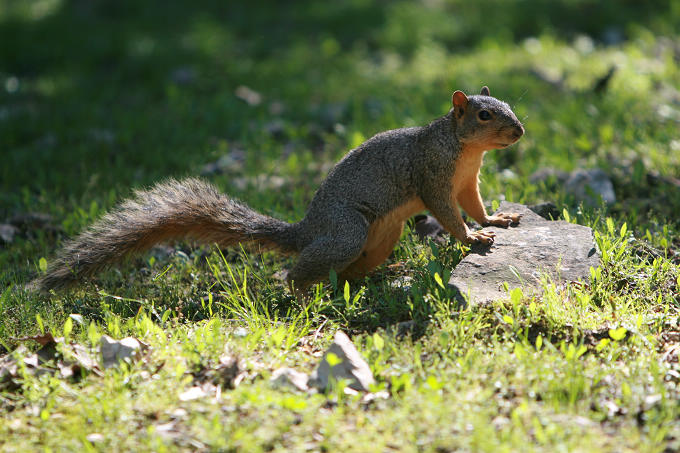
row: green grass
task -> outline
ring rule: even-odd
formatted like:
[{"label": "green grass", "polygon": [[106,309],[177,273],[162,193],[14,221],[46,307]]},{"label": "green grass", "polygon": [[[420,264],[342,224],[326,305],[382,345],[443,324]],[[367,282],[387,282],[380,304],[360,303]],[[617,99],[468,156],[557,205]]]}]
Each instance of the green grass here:
[{"label": "green grass", "polygon": [[[282,6],[277,3],[203,2],[199,8],[180,2],[0,0],[0,224],[25,213],[50,214],[47,223],[27,222],[11,244],[0,244],[0,352],[22,358],[36,347],[18,348],[18,338],[48,331],[67,338],[57,348],[65,357],[76,343],[96,354],[100,336],[135,336],[152,347],[141,361],[64,380],[58,372],[36,375],[22,368],[13,387],[0,382],[0,448],[4,451],[62,450],[167,451],[183,450],[258,451],[674,451],[680,448],[679,387],[680,229],[680,91],[680,10],[675,2],[516,1],[466,2],[305,2]],[[352,283],[349,293],[326,282],[315,287],[313,300],[303,307],[291,297],[277,273],[292,261],[275,255],[179,244],[174,255],[159,251],[140,257],[69,293],[43,297],[20,290],[60,245],[137,188],[165,178],[200,174],[204,167],[226,155],[234,158],[222,173],[205,177],[254,208],[289,221],[299,220],[329,166],[354,145],[382,130],[425,123],[447,111],[453,89],[476,93],[483,84],[512,105],[528,132],[515,147],[486,155],[481,188],[486,201],[504,199],[526,204],[553,200],[571,221],[594,228],[603,262],[582,285],[557,285],[547,281],[540,299],[515,290],[508,301],[460,310],[435,280],[456,265],[462,249],[454,243],[438,247],[422,243],[406,232],[392,258],[369,279]],[[323,395],[273,388],[268,377],[282,365],[312,372],[337,328],[349,333],[389,397],[370,401],[335,390]],[[530,183],[531,173],[547,166],[567,171],[600,166],[612,177],[618,202],[597,208],[581,206],[555,183]],[[243,374],[235,389],[214,377],[221,356],[237,357]],[[208,396],[184,402],[179,395],[212,379],[218,384]],[[241,84],[261,93],[261,103],[251,106],[234,95]],[[592,87],[614,65],[617,70],[604,91],[596,93]]]}]

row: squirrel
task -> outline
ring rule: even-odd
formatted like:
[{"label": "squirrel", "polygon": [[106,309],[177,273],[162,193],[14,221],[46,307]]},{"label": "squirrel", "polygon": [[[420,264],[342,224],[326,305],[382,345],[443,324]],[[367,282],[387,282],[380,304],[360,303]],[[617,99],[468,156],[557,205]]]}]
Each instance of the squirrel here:
[{"label": "squirrel", "polygon": [[411,216],[425,209],[429,210],[448,232],[463,243],[491,245],[495,238],[493,232],[471,231],[463,220],[458,205],[480,225],[506,227],[519,222],[521,215],[513,213],[487,214],[478,187],[478,176],[485,151],[506,147],[516,142],[524,133],[524,127],[507,104],[491,96],[488,87],[484,86],[479,95],[468,96],[460,90],[452,94],[452,106],[447,114],[422,127],[409,127],[379,133],[345,155],[333,168],[314,196],[304,218],[296,223],[289,223],[258,213],[242,203],[220,192],[213,186],[199,179],[167,180],[147,190],[141,190],[65,245],[45,272],[29,285],[43,291],[66,288],[131,254],[144,251],[161,242],[174,239],[189,238],[223,247],[249,242],[287,254],[298,253],[297,263],[287,272],[286,279],[293,295],[303,298],[309,286],[328,277],[333,269],[342,280],[362,278],[386,260],[399,240],[405,221]]}]

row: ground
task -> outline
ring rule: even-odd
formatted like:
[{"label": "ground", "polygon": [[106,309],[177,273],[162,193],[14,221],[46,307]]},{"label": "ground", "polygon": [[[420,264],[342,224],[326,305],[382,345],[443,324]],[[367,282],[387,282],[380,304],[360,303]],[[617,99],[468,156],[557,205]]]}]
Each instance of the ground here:
[{"label": "ground", "polygon": [[[680,11],[674,2],[515,1],[467,2],[350,1],[278,3],[205,2],[199,8],[183,2],[0,0],[0,223],[14,227],[0,244],[0,448],[5,451],[60,450],[169,451],[181,450],[272,451],[675,451],[680,449],[679,389],[680,183],[680,69]],[[502,199],[529,204],[552,200],[566,220],[594,228],[603,264],[580,284],[554,285],[547,281],[541,299],[516,292],[505,302],[462,309],[453,302],[445,278],[466,250],[452,240],[440,245],[420,241],[407,229],[392,258],[371,277],[345,287],[331,282],[318,285],[308,305],[295,302],[278,276],[291,258],[184,243],[154,250],[70,292],[45,296],[25,292],[22,286],[41,271],[60,245],[128,195],[163,178],[200,175],[259,211],[290,221],[298,220],[330,166],[351,148],[381,130],[423,124],[447,112],[454,89],[476,94],[483,85],[514,108],[527,133],[514,147],[488,153],[482,172],[482,193],[490,208]],[[311,372],[337,329],[347,331],[376,376],[378,399],[335,389],[320,395],[273,387],[268,377],[282,365]],[[583,206],[554,179],[530,179],[538,169],[602,168],[614,183],[616,203]],[[98,358],[101,336],[137,338],[148,346],[138,360],[107,368],[63,366],[75,349]],[[60,337],[44,365],[30,366],[37,342],[20,337]],[[225,375],[224,360],[237,363],[237,376]]]}]

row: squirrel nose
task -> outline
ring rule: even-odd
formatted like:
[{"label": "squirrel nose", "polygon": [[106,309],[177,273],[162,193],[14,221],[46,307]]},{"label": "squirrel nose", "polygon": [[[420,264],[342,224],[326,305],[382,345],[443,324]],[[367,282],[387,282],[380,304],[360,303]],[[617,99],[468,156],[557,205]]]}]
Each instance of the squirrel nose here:
[{"label": "squirrel nose", "polygon": [[519,139],[524,133],[524,128],[521,126],[523,125],[518,125],[514,127],[512,134],[514,138]]}]

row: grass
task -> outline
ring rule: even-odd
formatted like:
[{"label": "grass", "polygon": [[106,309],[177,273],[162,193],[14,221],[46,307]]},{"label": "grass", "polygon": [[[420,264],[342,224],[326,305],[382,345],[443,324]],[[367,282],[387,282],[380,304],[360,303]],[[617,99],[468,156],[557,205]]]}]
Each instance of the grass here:
[{"label": "grass", "polygon": [[[0,382],[0,450],[59,450],[170,451],[180,450],[273,451],[677,451],[680,447],[678,342],[680,216],[679,53],[680,11],[673,2],[494,1],[479,5],[466,2],[305,2],[284,8],[275,3],[206,2],[199,9],[183,3],[1,0],[0,9],[0,224],[22,214],[26,218],[12,243],[0,244],[0,345],[13,357],[28,357],[36,347],[17,338],[47,332],[66,337],[56,348],[66,357],[77,343],[96,355],[100,336],[135,336],[152,347],[144,359],[102,372],[63,378],[58,372],[38,375],[21,366],[12,386]],[[200,174],[212,162],[226,163],[220,172],[209,172],[205,177],[258,210],[291,221],[299,220],[328,167],[353,146],[381,130],[425,123],[447,111],[453,89],[476,93],[485,83],[496,96],[509,102],[525,125],[528,134],[513,148],[488,153],[482,173],[482,191],[486,201],[555,202],[568,220],[594,228],[603,262],[581,286],[546,283],[540,299],[515,290],[507,301],[460,310],[435,280],[456,265],[462,249],[454,243],[431,247],[406,232],[392,258],[373,276],[346,289],[320,283],[306,308],[298,304],[275,275],[291,261],[274,255],[183,244],[140,257],[69,293],[44,298],[20,290],[60,245],[137,188],[165,178]],[[349,333],[389,397],[372,400],[335,390],[323,395],[273,388],[268,377],[281,365],[311,372],[337,328]],[[560,169],[602,167],[613,180],[618,202],[607,206],[583,207],[552,180],[532,184],[530,175],[545,167]],[[223,355],[237,359],[242,373],[235,387],[216,371]],[[247,103],[234,94],[241,85],[260,93],[260,102]],[[188,400],[183,393],[197,384],[211,390],[209,395]],[[612,66],[617,70],[603,91],[593,89]],[[48,214],[46,220],[26,213]]]}]

